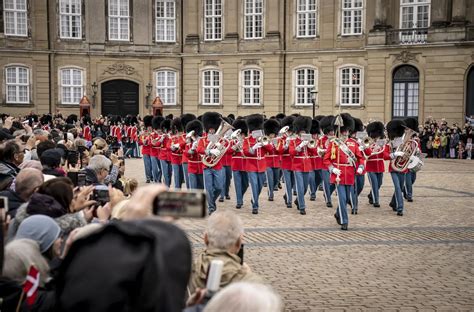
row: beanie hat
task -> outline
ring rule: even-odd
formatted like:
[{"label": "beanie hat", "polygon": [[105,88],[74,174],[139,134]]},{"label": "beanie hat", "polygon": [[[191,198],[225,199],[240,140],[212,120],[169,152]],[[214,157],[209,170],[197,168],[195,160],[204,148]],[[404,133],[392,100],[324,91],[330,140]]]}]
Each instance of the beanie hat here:
[{"label": "beanie hat", "polygon": [[59,237],[61,231],[59,225],[50,217],[43,215],[34,215],[25,219],[20,225],[16,234],[15,239],[22,239],[20,238],[30,239],[35,241],[39,244],[41,253],[43,253],[47,251]]}]

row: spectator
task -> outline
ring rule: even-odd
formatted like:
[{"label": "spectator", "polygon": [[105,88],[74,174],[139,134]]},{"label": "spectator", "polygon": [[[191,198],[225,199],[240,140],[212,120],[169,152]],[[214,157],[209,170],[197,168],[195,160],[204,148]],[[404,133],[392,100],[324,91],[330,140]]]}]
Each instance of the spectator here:
[{"label": "spectator", "polygon": [[86,184],[88,185],[103,184],[109,172],[111,165],[111,160],[102,155],[96,155],[90,158],[89,165],[85,168],[86,180]]},{"label": "spectator", "polygon": [[242,259],[237,255],[242,245],[243,237],[243,227],[241,219],[233,212],[226,210],[222,210],[214,213],[209,217],[206,231],[204,235],[204,241],[206,245],[206,250],[199,255],[193,266],[191,281],[189,286],[192,294],[198,289],[205,288],[208,270],[211,260],[218,259],[224,262],[221,281],[221,287],[225,287],[231,283],[239,281],[262,282],[261,277],[251,271],[248,265],[242,262]]},{"label": "spectator", "polygon": [[24,148],[16,142],[12,140],[13,141],[7,141],[0,149],[0,190],[3,190],[9,187],[20,170],[18,166],[23,162],[24,154]]},{"label": "spectator", "polygon": [[41,163],[43,166],[43,174],[48,175],[55,177],[59,177],[64,176],[64,172],[61,170],[60,172],[61,161],[63,154],[62,150],[58,148],[53,148],[55,149],[49,149],[45,151],[44,151],[40,157]]}]

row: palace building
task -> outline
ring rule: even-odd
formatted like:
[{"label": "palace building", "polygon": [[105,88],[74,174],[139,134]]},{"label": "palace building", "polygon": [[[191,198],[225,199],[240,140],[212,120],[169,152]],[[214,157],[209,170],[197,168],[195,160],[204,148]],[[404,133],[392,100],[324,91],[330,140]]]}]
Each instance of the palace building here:
[{"label": "palace building", "polygon": [[0,0],[0,86],[0,112],[12,114],[43,113],[59,110],[65,114],[79,112],[79,102],[84,94],[90,99],[93,116],[111,114],[148,114],[157,95],[163,101],[165,114],[202,113],[209,110],[238,115],[264,113],[269,116],[282,112],[312,115],[314,103],[315,114],[334,114],[340,110],[348,112],[366,122],[372,119],[387,121],[395,117],[417,116],[422,120],[429,116],[454,122],[462,122],[465,115],[474,115],[474,1],[461,0],[43,0]]}]

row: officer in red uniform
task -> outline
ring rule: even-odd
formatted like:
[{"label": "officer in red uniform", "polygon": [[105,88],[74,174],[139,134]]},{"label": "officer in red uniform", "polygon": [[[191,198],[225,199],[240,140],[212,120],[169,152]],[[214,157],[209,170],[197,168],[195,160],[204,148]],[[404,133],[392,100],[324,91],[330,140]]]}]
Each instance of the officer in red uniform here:
[{"label": "officer in red uniform", "polygon": [[[188,153],[184,152],[182,154],[182,169],[185,182],[187,189],[190,189],[189,175],[188,172]],[[185,130],[188,123],[196,119],[196,116],[193,114],[184,114],[180,117],[183,129]],[[180,142],[182,150],[184,151],[186,147],[186,130],[182,135]]]},{"label": "officer in red uniform", "polygon": [[[225,180],[223,189],[222,190],[220,195],[219,202],[224,202],[224,198],[228,200],[230,200],[230,196],[229,192],[232,176],[231,164],[232,160],[232,150],[229,148],[224,156],[223,155],[222,162],[224,174],[224,180]],[[232,124],[232,120],[231,120],[227,117],[223,117],[224,121],[225,121],[230,124]],[[229,133],[233,131],[229,130]]]},{"label": "officer in red uniform", "polygon": [[[352,206],[351,213],[354,214],[358,214],[358,197],[362,191],[364,187],[365,183],[365,175],[366,171],[364,165],[364,170],[358,173],[356,169],[355,177],[354,190],[355,194],[353,203],[347,202]],[[354,118],[354,129],[351,129],[350,134],[349,140],[355,144],[357,144],[365,159],[367,157],[363,153],[364,147],[361,141],[358,140],[358,134],[363,133],[364,127],[362,121],[358,118]],[[356,167],[357,168],[359,167],[359,163]],[[354,206],[351,205],[354,204]]]},{"label": "officer in red uniform", "polygon": [[331,139],[327,150],[323,159],[323,163],[328,167],[331,174],[330,178],[330,182],[336,186],[338,197],[338,206],[336,210],[335,217],[342,230],[347,230],[349,221],[347,211],[347,206],[348,198],[350,198],[353,208],[355,194],[354,190],[355,176],[356,170],[359,174],[363,172],[365,163],[364,158],[359,148],[359,145],[352,140],[348,138],[349,133],[354,127],[354,119],[348,114],[344,113],[335,117],[333,125],[338,138]]},{"label": "officer in red uniform", "polygon": [[243,153],[243,143],[245,138],[248,134],[248,129],[247,124],[245,119],[237,119],[232,124],[235,130],[240,129],[241,131],[240,137],[231,143],[232,158],[231,167],[233,174],[234,184],[236,195],[236,208],[239,209],[243,206],[243,197],[248,188],[249,184],[248,175],[246,171],[245,160],[245,156]]},{"label": "officer in red uniform", "polygon": [[266,171],[266,175],[268,195],[268,200],[273,202],[274,198],[274,191],[278,191],[278,184],[280,176],[280,172],[281,162],[280,155],[276,149],[277,145],[278,147],[279,138],[277,138],[280,128],[280,122],[276,119],[270,119],[264,122],[264,130],[265,134],[269,139],[271,145],[272,143],[273,147],[272,151],[267,151],[265,155],[267,167]]},{"label": "officer in red uniform", "polygon": [[148,115],[143,118],[144,124],[144,128],[138,139],[138,143],[142,148],[141,152],[143,156],[144,166],[145,169],[146,183],[150,183],[153,179],[152,169],[151,156],[150,158],[151,150],[151,141],[149,137],[152,130],[152,124],[153,116]]},{"label": "officer in red uniform", "polygon": [[283,177],[285,186],[285,191],[284,198],[287,208],[292,208],[292,200],[294,180],[294,175],[292,170],[293,164],[292,158],[289,152],[289,146],[291,142],[295,137],[293,134],[293,124],[295,117],[293,116],[287,116],[281,120],[281,128],[288,126],[289,127],[287,133],[283,135],[282,140],[277,147],[277,151],[281,156],[281,169],[283,173]]},{"label": "officer in red uniform", "polygon": [[150,135],[151,145],[151,151],[150,155],[152,168],[153,181],[156,183],[162,183],[162,174],[160,161],[159,157],[161,149],[158,142],[161,137],[161,130],[160,125],[164,118],[160,116],[155,116],[152,121],[152,125],[153,131]]},{"label": "officer in red uniform", "polygon": [[170,159],[170,148],[169,150],[170,145],[168,144],[171,136],[171,119],[165,119],[161,122],[160,126],[162,134],[157,143],[160,148],[159,157],[158,155],[160,161],[163,179],[166,186],[170,187],[171,183],[172,173],[172,169]]},{"label": "officer in red uniform", "polygon": [[[323,133],[323,135],[320,139],[318,143],[318,154],[323,158],[327,151],[330,141],[330,139],[334,137],[334,130],[333,126],[334,116],[331,115],[323,117],[320,121],[320,127]],[[336,185],[330,183],[330,174],[329,169],[323,161],[321,172],[322,176],[323,193],[325,198],[327,208],[333,208],[331,197]]]},{"label": "officer in red uniform", "polygon": [[167,143],[167,148],[169,149],[170,161],[172,168],[173,175],[174,181],[174,189],[181,189],[181,186],[184,181],[184,178],[182,166],[182,156],[184,149],[184,142],[182,137],[183,131],[181,120],[179,117],[175,117],[171,122],[171,136]]},{"label": "officer in red uniform", "polygon": [[187,154],[187,169],[189,177],[189,189],[204,189],[203,176],[203,167],[202,163],[201,156],[197,151],[197,148],[200,140],[203,135],[203,126],[201,122],[197,119],[188,122],[186,126],[186,132],[187,134],[194,130],[194,134],[186,140],[185,148],[183,154]]},{"label": "officer in red uniform", "polygon": [[85,115],[82,119],[83,128],[82,135],[82,136],[86,141],[91,142],[92,140],[92,135],[91,130],[92,120],[91,120],[89,115]]},{"label": "officer in red uniform", "polygon": [[[316,196],[318,189],[322,182],[322,171],[321,173],[322,165],[322,158],[317,152],[317,148],[313,149],[310,156],[312,163],[312,170],[309,177],[310,201],[316,201]],[[320,130],[319,121],[316,116],[312,121],[312,124],[310,132],[314,141],[316,142],[316,148],[319,144],[320,136]]]}]

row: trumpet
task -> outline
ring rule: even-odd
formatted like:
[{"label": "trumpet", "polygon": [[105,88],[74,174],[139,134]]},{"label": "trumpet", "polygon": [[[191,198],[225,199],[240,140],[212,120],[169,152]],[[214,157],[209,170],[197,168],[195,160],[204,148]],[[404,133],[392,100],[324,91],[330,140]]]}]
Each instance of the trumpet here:
[{"label": "trumpet", "polygon": [[316,140],[312,139],[310,140],[309,141],[307,146],[309,147],[307,148],[315,148],[317,145]]},{"label": "trumpet", "polygon": [[257,138],[257,142],[263,144],[261,145],[266,145],[270,143],[268,142],[270,142],[268,137],[266,136],[262,136]]},{"label": "trumpet", "polygon": [[288,136],[289,128],[289,126],[285,126],[283,127],[279,130],[278,137],[281,137]]},{"label": "trumpet", "polygon": [[362,145],[366,148],[368,148],[374,144],[374,140],[371,137],[367,136],[368,137],[364,137],[362,141]]},{"label": "trumpet", "polygon": [[190,131],[190,132],[186,134],[186,143],[190,143],[196,140],[195,135],[195,131],[194,130]]}]

